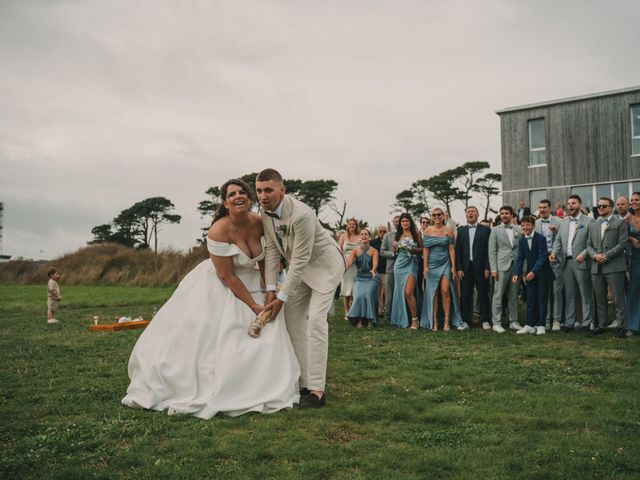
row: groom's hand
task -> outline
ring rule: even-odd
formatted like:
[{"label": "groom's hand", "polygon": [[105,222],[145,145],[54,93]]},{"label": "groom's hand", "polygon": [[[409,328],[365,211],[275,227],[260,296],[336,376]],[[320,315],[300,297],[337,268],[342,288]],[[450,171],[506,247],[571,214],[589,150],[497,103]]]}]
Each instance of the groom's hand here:
[{"label": "groom's hand", "polygon": [[283,301],[276,297],[274,297],[272,301],[266,304],[264,308],[267,309],[271,309],[272,311],[271,318],[274,319],[276,318],[283,305]]},{"label": "groom's hand", "polygon": [[276,293],[273,291],[267,291],[264,298],[265,298],[264,302],[265,306],[271,303],[276,297]]}]

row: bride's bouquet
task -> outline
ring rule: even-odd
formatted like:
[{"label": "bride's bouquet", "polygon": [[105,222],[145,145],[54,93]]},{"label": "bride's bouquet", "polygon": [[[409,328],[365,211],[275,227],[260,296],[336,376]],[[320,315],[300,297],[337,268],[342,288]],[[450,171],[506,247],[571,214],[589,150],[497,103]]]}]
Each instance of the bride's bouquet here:
[{"label": "bride's bouquet", "polygon": [[249,328],[248,333],[251,337],[256,338],[260,336],[262,328],[271,320],[272,309],[263,310],[252,322]]}]

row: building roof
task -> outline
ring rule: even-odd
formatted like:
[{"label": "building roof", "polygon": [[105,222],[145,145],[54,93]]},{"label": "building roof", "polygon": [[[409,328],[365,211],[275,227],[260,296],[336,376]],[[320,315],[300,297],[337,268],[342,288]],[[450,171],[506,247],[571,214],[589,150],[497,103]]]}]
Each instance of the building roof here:
[{"label": "building roof", "polygon": [[615,90],[591,94],[583,95],[548,101],[529,104],[520,106],[504,108],[496,111],[496,114],[500,115],[506,113],[543,107],[567,103],[602,97],[611,96],[640,91],[640,86],[636,86]]}]

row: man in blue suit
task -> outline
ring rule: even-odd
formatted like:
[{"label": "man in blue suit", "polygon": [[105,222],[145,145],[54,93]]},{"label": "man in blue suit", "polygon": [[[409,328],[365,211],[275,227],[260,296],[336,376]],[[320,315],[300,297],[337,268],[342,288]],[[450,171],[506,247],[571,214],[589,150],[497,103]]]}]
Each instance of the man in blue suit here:
[{"label": "man in blue suit", "polygon": [[540,336],[546,333],[545,328],[549,291],[554,279],[554,275],[549,262],[548,255],[547,242],[544,236],[534,231],[536,220],[533,216],[526,216],[521,221],[522,236],[519,241],[517,258],[512,280],[516,284],[521,276],[526,284],[527,303],[526,325],[515,333],[522,334],[535,333]]},{"label": "man in blue suit", "polygon": [[481,322],[490,322],[491,318],[489,303],[489,282],[490,270],[488,252],[488,246],[491,229],[478,223],[478,211],[476,207],[470,206],[465,209],[467,225],[458,228],[455,247],[457,272],[460,283],[461,297],[460,301],[461,307],[461,314],[463,322],[457,330],[467,330],[471,322],[473,311],[473,293],[474,285],[477,292]]}]

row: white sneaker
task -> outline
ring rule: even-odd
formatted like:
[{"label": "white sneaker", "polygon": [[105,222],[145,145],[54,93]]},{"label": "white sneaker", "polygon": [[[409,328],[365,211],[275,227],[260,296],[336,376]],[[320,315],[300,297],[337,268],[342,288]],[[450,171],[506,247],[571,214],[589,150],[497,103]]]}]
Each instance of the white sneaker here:
[{"label": "white sneaker", "polygon": [[511,331],[512,330],[521,330],[523,327],[517,322],[511,322],[509,327]]},{"label": "white sneaker", "polygon": [[545,329],[549,329],[550,331],[551,327],[551,322],[547,321],[545,324]]},{"label": "white sneaker", "polygon": [[54,318],[46,321],[48,322],[46,323],[51,324],[56,324],[61,323],[56,319]]},{"label": "white sneaker", "polygon": [[557,331],[561,331],[561,327],[559,322],[554,320],[553,325],[551,330],[555,332]]},{"label": "white sneaker", "polygon": [[543,326],[539,326],[537,327],[536,328],[536,335],[545,335],[546,333],[546,328]]},{"label": "white sneaker", "polygon": [[485,321],[485,322],[482,323],[482,326],[483,330],[490,330],[491,328],[491,327],[490,323]]},{"label": "white sneaker", "polygon": [[536,329],[533,327],[526,325],[517,331],[516,334],[531,334],[536,333]]},{"label": "white sneaker", "polygon": [[615,320],[606,328],[610,328],[612,329],[614,328],[618,328],[618,324],[617,320]]},{"label": "white sneaker", "polygon": [[462,330],[467,330],[469,329],[469,325],[465,322],[464,322],[458,326],[457,329],[457,330],[464,331]]},{"label": "white sneaker", "polygon": [[505,330],[501,325],[497,324],[492,327],[492,330],[497,333],[504,333],[505,331]]}]

